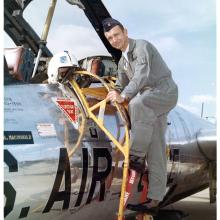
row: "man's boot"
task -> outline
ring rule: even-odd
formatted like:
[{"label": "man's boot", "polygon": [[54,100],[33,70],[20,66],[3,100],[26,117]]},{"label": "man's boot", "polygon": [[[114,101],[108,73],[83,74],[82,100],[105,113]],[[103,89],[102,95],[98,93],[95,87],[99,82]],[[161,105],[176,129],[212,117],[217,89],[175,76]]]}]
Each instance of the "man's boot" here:
[{"label": "man's boot", "polygon": [[133,205],[135,204],[129,204],[127,205],[127,209],[138,212],[145,213],[151,213],[156,214],[159,208],[158,205],[159,205],[159,201],[158,200],[148,199],[144,202],[139,204]]}]

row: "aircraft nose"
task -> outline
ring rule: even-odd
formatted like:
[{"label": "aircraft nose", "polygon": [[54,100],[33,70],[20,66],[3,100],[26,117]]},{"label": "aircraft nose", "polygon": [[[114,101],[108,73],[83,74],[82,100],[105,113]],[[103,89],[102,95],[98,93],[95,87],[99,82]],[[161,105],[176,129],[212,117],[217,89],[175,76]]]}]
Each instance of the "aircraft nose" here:
[{"label": "aircraft nose", "polygon": [[197,141],[200,152],[204,155],[204,157],[210,161],[216,161],[216,142],[217,144],[216,130],[214,129],[208,130],[202,129],[204,130],[200,130],[197,134]]}]

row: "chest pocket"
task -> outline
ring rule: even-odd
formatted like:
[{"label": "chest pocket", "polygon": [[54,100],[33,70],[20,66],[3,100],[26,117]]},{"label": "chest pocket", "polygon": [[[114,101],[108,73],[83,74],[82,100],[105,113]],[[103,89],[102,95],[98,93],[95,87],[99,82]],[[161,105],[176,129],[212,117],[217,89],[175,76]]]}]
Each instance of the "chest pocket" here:
[{"label": "chest pocket", "polygon": [[135,71],[135,67],[136,65],[147,64],[147,58],[146,56],[141,54],[137,55],[136,51],[134,51],[132,55],[131,54],[129,61],[130,59],[130,66],[133,73],[133,75]]}]

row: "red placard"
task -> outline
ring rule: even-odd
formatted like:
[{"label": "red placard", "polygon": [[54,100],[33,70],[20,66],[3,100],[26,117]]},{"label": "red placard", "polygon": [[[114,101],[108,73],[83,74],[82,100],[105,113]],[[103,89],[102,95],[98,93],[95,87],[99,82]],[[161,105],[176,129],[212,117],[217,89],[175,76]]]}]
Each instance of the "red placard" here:
[{"label": "red placard", "polygon": [[72,122],[77,122],[78,118],[78,107],[76,105],[75,101],[67,98],[57,98],[56,102],[57,104],[60,108],[67,116]]},{"label": "red placard", "polygon": [[135,170],[130,169],[129,172],[129,174],[127,178],[126,189],[124,199],[124,208],[126,207],[127,203],[132,191],[132,187],[134,183],[137,176],[137,174]]}]

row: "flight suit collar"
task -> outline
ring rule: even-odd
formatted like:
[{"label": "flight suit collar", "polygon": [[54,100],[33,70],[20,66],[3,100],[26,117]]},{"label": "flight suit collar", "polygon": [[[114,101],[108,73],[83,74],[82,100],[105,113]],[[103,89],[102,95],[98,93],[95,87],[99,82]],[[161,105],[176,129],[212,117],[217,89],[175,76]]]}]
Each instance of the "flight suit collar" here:
[{"label": "flight suit collar", "polygon": [[130,61],[131,62],[134,60],[133,55],[134,48],[136,47],[136,41],[130,38],[128,38],[128,42],[129,46],[128,50],[127,55],[128,60],[123,56],[122,55],[121,62],[123,69],[125,72],[129,80],[131,80],[133,76],[132,67],[131,69],[131,65]]}]

